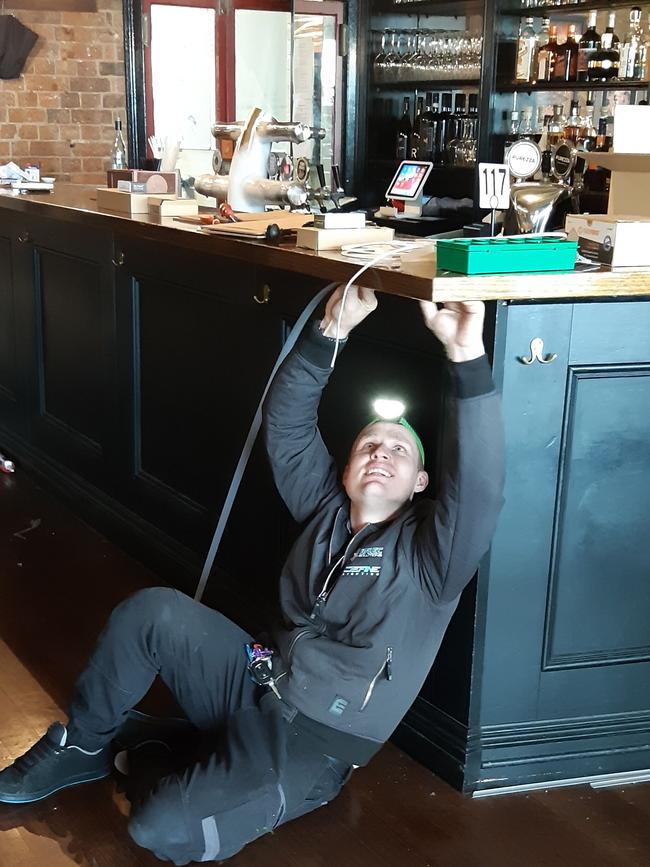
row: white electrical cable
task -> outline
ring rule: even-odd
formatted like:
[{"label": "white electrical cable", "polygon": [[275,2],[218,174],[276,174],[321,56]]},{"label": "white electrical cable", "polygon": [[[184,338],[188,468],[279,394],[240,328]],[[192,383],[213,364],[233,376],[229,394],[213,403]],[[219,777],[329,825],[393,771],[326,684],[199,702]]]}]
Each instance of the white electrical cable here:
[{"label": "white electrical cable", "polygon": [[[344,307],[348,292],[354,282],[366,271],[383,260],[393,257],[402,252],[424,246],[430,246],[431,241],[405,241],[379,245],[375,244],[361,244],[346,248],[346,255],[363,255],[362,248],[376,250],[378,246],[385,247],[389,245],[389,249],[377,255],[364,265],[350,278],[345,287],[341,301],[337,322],[334,351],[330,365],[333,369],[337,357],[340,340],[340,329]],[[352,254],[351,249],[358,251]]]}]

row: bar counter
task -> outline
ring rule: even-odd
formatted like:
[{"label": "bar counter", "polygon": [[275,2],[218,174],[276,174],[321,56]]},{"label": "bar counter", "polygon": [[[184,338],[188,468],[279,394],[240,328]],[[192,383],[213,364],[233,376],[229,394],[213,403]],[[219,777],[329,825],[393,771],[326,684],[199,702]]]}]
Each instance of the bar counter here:
[{"label": "bar counter", "polygon": [[[113,232],[119,239],[122,235],[164,245],[171,245],[192,252],[247,261],[263,267],[269,267],[330,281],[347,281],[361,265],[335,252],[318,253],[286,243],[276,247],[260,241],[223,237],[177,221],[170,217],[158,218],[141,215],[128,217],[97,209],[95,188],[69,185],[57,185],[53,193],[18,196],[0,196],[0,207],[5,207],[25,217],[42,214],[64,222],[83,221],[83,225]],[[588,267],[565,273],[543,274],[520,274],[472,276],[436,271],[435,260],[431,257],[414,263],[405,262],[399,271],[380,266],[370,269],[364,276],[366,284],[382,292],[411,298],[435,300],[439,302],[458,300],[519,300],[650,295],[650,269],[627,269],[615,271],[605,267],[598,270]]]},{"label": "bar counter", "polygon": [[[650,766],[650,411],[650,273],[601,271],[473,277],[434,273],[431,261],[397,272],[377,267],[362,281],[380,290],[378,310],[358,328],[338,360],[320,409],[318,425],[340,468],[375,396],[400,396],[410,420],[426,444],[433,496],[439,460],[436,448],[449,403],[445,354],[422,323],[419,306],[408,298],[486,299],[485,344],[503,400],[507,455],[506,501],[490,551],[463,595],[432,672],[393,739],[458,788],[474,794],[617,774],[631,775]],[[27,470],[71,504],[85,519],[139,556],[171,584],[192,593],[264,386],[291,329],[306,305],[327,282],[348,280],[358,266],[342,257],[213,236],[167,218],[162,224],[97,212],[90,190],[61,187],[52,196],[0,197],[0,448],[17,463],[16,481]],[[254,631],[265,624],[277,605],[277,575],[296,532],[274,489],[262,446],[257,443],[244,477],[204,600]]]}]

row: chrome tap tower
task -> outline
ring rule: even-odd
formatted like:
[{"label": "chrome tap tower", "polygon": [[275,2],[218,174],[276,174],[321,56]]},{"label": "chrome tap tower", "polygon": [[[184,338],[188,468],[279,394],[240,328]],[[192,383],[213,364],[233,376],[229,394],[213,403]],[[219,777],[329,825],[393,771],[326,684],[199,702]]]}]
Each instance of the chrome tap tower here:
[{"label": "chrome tap tower", "polygon": [[272,142],[300,143],[313,139],[324,139],[325,130],[294,122],[279,122],[260,108],[254,108],[244,123],[217,123],[211,128],[214,138],[229,138],[236,142],[228,176],[203,174],[195,180],[195,190],[205,196],[214,197],[219,202],[227,202],[235,211],[262,212],[268,204],[298,207],[305,205],[308,198],[307,188],[301,182],[294,180],[273,180],[268,178],[267,169]]}]

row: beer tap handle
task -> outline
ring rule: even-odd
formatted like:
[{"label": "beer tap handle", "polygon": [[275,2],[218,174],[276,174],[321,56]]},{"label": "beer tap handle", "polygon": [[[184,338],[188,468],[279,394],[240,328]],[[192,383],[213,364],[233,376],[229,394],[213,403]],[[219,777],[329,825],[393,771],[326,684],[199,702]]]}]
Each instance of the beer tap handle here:
[{"label": "beer tap handle", "polygon": [[326,185],[326,182],[324,168],[322,164],[316,164],[316,169],[318,177],[319,182],[321,189],[325,189]]},{"label": "beer tap handle", "polygon": [[343,193],[344,189],[341,183],[340,167],[335,164],[331,166],[332,188],[336,190],[339,193]]}]

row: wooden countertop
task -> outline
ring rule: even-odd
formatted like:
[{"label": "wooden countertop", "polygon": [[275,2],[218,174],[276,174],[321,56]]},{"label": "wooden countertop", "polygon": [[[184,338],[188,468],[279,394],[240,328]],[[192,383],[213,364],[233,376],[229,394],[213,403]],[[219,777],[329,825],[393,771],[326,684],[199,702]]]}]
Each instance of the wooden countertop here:
[{"label": "wooden countertop", "polygon": [[[16,196],[0,193],[0,206],[25,215],[41,215],[75,223],[83,213],[84,225],[107,229],[113,232],[119,245],[120,236],[136,237],[203,253],[246,260],[255,264],[284,270],[330,281],[347,282],[362,265],[335,252],[316,253],[287,243],[276,247],[257,241],[208,234],[191,225],[176,222],[171,218],[156,219],[143,215],[128,217],[97,209],[94,187],[61,184],[51,193]],[[592,297],[650,296],[650,269],[624,269],[614,271],[605,267],[595,270],[590,266],[567,272],[472,276],[437,271],[432,256],[417,261],[403,262],[399,270],[378,266],[368,270],[359,281],[379,291],[419,299],[431,299],[439,302],[457,300],[524,300],[567,299]],[[17,232],[21,231],[17,218]]]}]

